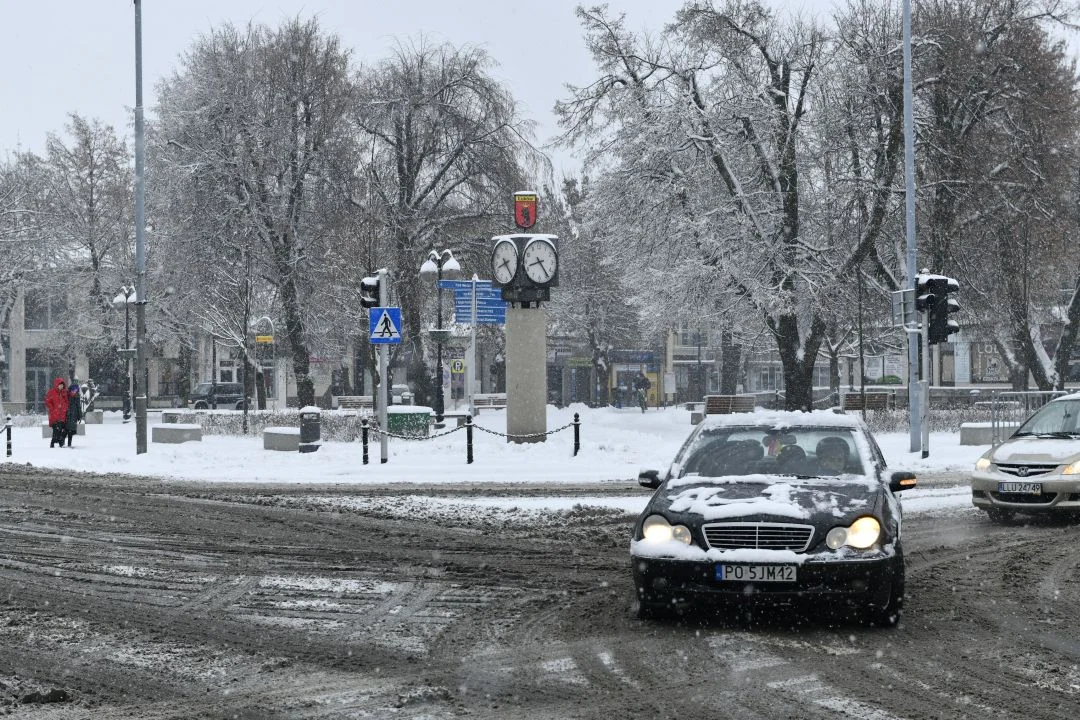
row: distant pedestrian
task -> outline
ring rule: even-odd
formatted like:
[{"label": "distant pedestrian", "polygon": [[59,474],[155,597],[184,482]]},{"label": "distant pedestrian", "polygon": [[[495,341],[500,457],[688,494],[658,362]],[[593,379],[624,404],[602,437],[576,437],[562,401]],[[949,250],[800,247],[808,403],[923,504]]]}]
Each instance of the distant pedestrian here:
[{"label": "distant pedestrian", "polygon": [[52,429],[52,436],[50,447],[63,446],[66,436],[66,430],[68,403],[68,395],[64,378],[59,377],[54,380],[54,386],[46,393],[45,404],[48,415],[48,421]]},{"label": "distant pedestrian", "polygon": [[644,413],[647,406],[647,395],[648,391],[651,387],[651,382],[647,376],[639,370],[633,382],[635,401]]},{"label": "distant pedestrian", "polygon": [[67,447],[71,447],[72,439],[77,433],[79,423],[83,420],[81,391],[77,383],[73,381],[70,387],[68,395],[68,405],[66,417],[65,431]]}]

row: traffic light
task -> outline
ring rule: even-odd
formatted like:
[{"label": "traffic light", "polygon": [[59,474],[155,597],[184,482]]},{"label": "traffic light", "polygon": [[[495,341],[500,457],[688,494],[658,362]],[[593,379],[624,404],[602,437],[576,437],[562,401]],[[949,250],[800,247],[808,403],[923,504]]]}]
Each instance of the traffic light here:
[{"label": "traffic light", "polygon": [[381,306],[381,290],[380,285],[381,275],[364,277],[361,281],[360,288],[360,299],[363,307],[368,308]]},{"label": "traffic light", "polygon": [[915,306],[917,311],[921,313],[927,313],[933,305],[935,298],[931,289],[931,282],[938,276],[929,275],[924,271],[916,276],[915,299]]},{"label": "traffic light", "polygon": [[959,282],[952,278],[941,276],[935,276],[929,282],[929,291],[932,298],[928,312],[928,344],[948,342],[948,336],[959,331],[959,324],[954,320],[950,319],[950,315],[959,311],[960,307],[958,301],[949,294],[959,290]]}]

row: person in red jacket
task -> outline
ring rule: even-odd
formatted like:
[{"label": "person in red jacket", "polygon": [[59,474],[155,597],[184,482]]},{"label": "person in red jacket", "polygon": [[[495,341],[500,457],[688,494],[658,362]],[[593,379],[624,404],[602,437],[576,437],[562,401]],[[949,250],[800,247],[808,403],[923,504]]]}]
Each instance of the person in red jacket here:
[{"label": "person in red jacket", "polygon": [[54,386],[46,394],[44,402],[48,413],[48,421],[52,429],[52,439],[49,447],[63,447],[66,436],[66,427],[68,408],[68,395],[66,391],[66,384],[63,378],[57,377],[54,382]]}]

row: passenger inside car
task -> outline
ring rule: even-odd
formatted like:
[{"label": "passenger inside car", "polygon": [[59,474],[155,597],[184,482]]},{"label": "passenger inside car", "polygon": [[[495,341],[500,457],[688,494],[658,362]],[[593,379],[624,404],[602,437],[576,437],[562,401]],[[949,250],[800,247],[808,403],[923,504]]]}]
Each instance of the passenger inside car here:
[{"label": "passenger inside car", "polygon": [[781,474],[798,475],[811,474],[808,472],[806,452],[799,445],[785,445],[780,450],[776,459],[776,466],[777,472]]}]

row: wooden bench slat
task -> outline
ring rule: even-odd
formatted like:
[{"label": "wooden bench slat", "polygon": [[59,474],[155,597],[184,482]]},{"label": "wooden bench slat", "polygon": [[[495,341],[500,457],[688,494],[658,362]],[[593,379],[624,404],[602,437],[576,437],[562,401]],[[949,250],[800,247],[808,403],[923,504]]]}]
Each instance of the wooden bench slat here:
[{"label": "wooden bench slat", "polygon": [[372,396],[337,396],[338,409],[373,409],[374,405]]},{"label": "wooden bench slat", "polygon": [[865,409],[870,410],[881,410],[889,408],[890,394],[884,393],[874,392],[863,395],[859,393],[849,393],[843,396],[842,403],[843,410],[860,410],[864,408],[864,396],[865,398]]},{"label": "wooden bench slat", "polygon": [[725,414],[747,412],[753,412],[756,405],[756,396],[752,395],[705,395],[704,414]]}]

